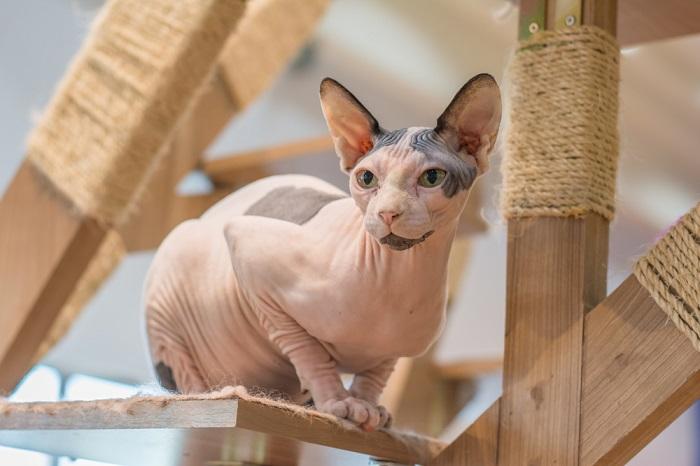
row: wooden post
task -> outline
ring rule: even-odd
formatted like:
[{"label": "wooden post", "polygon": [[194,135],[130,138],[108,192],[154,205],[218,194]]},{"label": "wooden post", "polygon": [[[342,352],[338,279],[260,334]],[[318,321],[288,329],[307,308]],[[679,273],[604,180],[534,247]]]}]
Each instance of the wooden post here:
[{"label": "wooden post", "polygon": [[[608,221],[596,214],[588,214],[581,218],[535,217],[508,221],[507,308],[503,394],[500,406],[500,418],[498,464],[502,466],[524,465],[535,466],[574,466],[578,464],[582,351],[585,313],[605,297],[608,244]],[[608,25],[608,32],[614,33],[615,2],[582,1],[584,24]],[[560,2],[549,1],[546,5],[547,29],[557,14],[552,12]],[[524,11],[538,11],[533,5],[543,2],[521,2]]]}]

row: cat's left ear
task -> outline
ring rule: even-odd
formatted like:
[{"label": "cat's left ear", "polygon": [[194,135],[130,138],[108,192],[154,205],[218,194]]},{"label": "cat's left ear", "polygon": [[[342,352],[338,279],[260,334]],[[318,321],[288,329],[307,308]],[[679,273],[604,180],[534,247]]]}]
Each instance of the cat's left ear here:
[{"label": "cat's left ear", "polygon": [[320,97],[322,109],[338,155],[340,159],[341,169],[348,172],[354,167],[358,160],[369,152],[373,147],[375,137],[382,131],[377,121],[365,107],[344,87],[336,81],[330,78],[326,78],[321,82],[320,91]]},{"label": "cat's left ear", "polygon": [[488,156],[495,144],[501,119],[501,100],[499,88],[494,78],[488,74],[479,74],[468,81],[459,91],[439,118],[435,130],[451,148],[462,157],[470,155],[476,158],[477,166],[480,173],[484,173],[488,168]]}]

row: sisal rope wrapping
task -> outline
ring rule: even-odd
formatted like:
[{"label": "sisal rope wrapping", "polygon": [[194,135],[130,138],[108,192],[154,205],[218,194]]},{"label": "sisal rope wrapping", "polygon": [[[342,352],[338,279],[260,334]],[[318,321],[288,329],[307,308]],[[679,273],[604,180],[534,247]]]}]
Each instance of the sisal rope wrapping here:
[{"label": "sisal rope wrapping", "polygon": [[655,301],[679,329],[689,338],[696,349],[700,352],[700,202],[696,207],[683,217],[678,222],[635,266],[634,274],[642,285],[648,290]]},{"label": "sisal rope wrapping", "polygon": [[509,68],[509,95],[511,107],[505,157],[503,164],[504,185],[502,197],[502,211],[506,218],[541,216],[566,217],[596,213],[607,219],[613,218],[618,146],[618,129],[619,47],[614,38],[601,29],[589,25],[552,31],[543,31],[520,43]]},{"label": "sisal rope wrapping", "polygon": [[95,23],[87,41],[69,69],[39,124],[29,138],[27,157],[78,210],[108,226],[119,223],[123,214],[137,195],[161,154],[165,142],[195,94],[211,71],[217,57],[243,10],[243,0],[110,0]]}]

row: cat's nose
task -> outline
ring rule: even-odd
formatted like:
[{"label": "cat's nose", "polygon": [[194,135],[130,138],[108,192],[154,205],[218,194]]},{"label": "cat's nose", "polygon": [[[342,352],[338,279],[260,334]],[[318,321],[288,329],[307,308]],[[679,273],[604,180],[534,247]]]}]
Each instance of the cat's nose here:
[{"label": "cat's nose", "polygon": [[394,220],[401,215],[401,212],[391,211],[380,211],[378,214],[386,225],[391,225]]}]

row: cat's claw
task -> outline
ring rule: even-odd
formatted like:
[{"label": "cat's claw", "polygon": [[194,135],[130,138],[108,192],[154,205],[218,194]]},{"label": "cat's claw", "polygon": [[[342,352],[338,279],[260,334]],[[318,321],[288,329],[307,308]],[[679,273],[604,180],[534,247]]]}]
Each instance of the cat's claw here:
[{"label": "cat's claw", "polygon": [[384,406],[376,406],[364,400],[353,397],[347,397],[341,400],[335,399],[328,400],[317,408],[322,411],[350,421],[358,425],[365,431],[372,431],[384,427],[388,427],[391,423],[391,416]]}]

